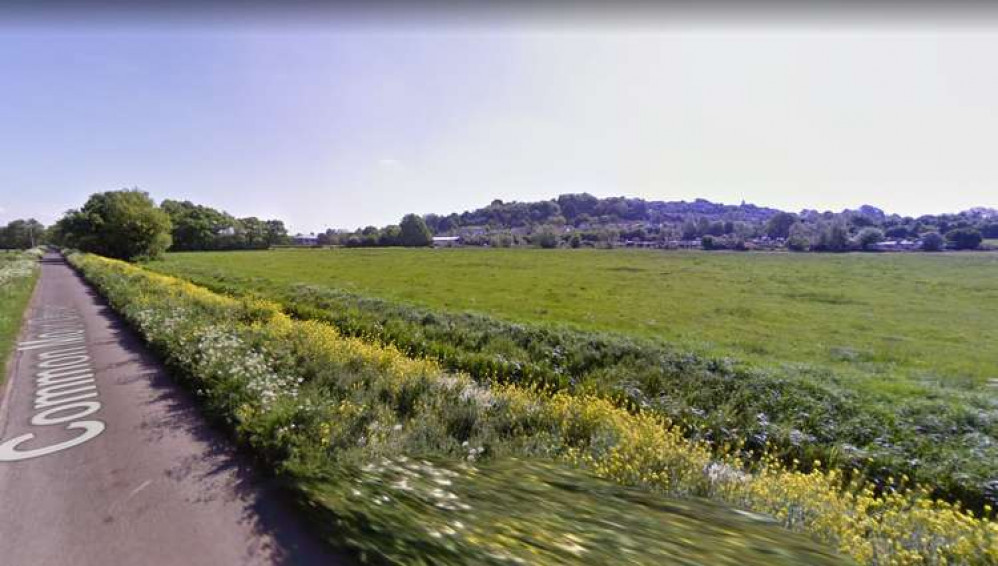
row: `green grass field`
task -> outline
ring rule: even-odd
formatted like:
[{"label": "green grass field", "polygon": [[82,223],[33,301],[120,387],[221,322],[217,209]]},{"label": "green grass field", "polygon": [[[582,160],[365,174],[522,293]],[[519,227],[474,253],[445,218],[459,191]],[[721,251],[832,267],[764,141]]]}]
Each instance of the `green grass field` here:
[{"label": "green grass field", "polygon": [[[362,551],[373,562],[406,564],[592,563],[818,563],[835,557],[743,519],[773,523],[811,536],[863,564],[984,564],[998,559],[998,533],[987,519],[978,519],[944,502],[931,501],[926,490],[892,491],[851,474],[847,480],[829,459],[807,471],[787,469],[777,459],[744,460],[748,452],[721,448],[714,437],[687,438],[688,428],[671,425],[654,413],[677,401],[662,389],[682,392],[685,387],[722,393],[701,406],[713,413],[725,413],[726,393],[750,391],[745,403],[761,401],[795,420],[814,400],[830,400],[831,420],[816,414],[819,433],[826,434],[843,424],[880,426],[865,417],[850,399],[817,388],[802,375],[772,375],[610,334],[512,324],[493,317],[453,315],[323,289],[294,287],[302,296],[280,294],[279,285],[258,282],[281,302],[262,301],[252,296],[222,297],[196,285],[156,275],[142,268],[79,253],[69,259],[170,367],[171,373],[196,392],[204,410],[228,428],[260,464],[273,470],[319,529],[334,542]],[[648,410],[618,405],[611,389],[597,387],[602,380],[650,394]],[[421,345],[443,362],[471,369],[456,373],[410,348]],[[949,416],[935,410],[928,412],[941,431],[951,430]],[[538,390],[536,378],[550,378],[560,391]],[[239,296],[248,284],[214,285]],[[704,498],[750,513],[735,512],[690,498]],[[509,369],[508,361],[517,371],[502,376],[481,370]],[[753,407],[747,409],[753,421],[759,420]]]},{"label": "green grass field", "polygon": [[848,470],[859,469],[879,483],[907,475],[943,497],[977,507],[998,502],[998,405],[992,385],[996,348],[988,339],[998,331],[998,253],[817,255],[573,250],[419,250],[379,249],[172,254],[149,266],[231,294],[256,294],[275,301],[295,317],[325,321],[347,334],[392,344],[411,356],[432,358],[481,382],[537,383],[573,392],[593,392],[627,406],[654,411],[685,427],[691,437],[773,453],[787,462],[820,460]]},{"label": "green grass field", "polygon": [[798,362],[859,369],[868,374],[889,376],[880,386],[903,388],[920,381],[939,382],[952,387],[975,387],[996,376],[994,362],[998,349],[988,337],[998,334],[998,254],[924,254],[870,255],[661,253],[644,251],[450,250],[380,249],[172,254],[152,268],[173,274],[257,279],[258,285],[309,283],[435,308],[486,313],[514,321],[556,323],[664,340],[678,346],[765,363]]},{"label": "green grass field", "polygon": [[6,377],[6,362],[21,325],[22,317],[36,279],[37,271],[22,253],[16,252],[0,252],[0,384]]}]

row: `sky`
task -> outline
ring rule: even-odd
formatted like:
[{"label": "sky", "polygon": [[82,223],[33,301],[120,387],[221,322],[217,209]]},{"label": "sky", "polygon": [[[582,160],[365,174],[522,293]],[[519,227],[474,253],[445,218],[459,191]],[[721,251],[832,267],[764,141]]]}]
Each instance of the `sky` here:
[{"label": "sky", "polygon": [[486,205],[493,199],[535,201],[570,192],[664,200],[745,201],[789,210],[854,208],[866,203],[906,215],[957,211],[976,206],[998,207],[998,17],[869,17],[813,14],[787,19],[648,13],[615,18],[588,11],[563,20],[556,15],[479,14],[470,23],[385,11],[360,17],[256,16],[234,19],[231,10],[204,18],[146,13],[120,18],[74,18],[52,11],[20,17],[0,14],[0,222],[31,215],[48,224],[98,191],[138,187],[157,199],[187,199],[244,216],[284,219],[295,233],[393,223],[406,213],[455,213]]}]

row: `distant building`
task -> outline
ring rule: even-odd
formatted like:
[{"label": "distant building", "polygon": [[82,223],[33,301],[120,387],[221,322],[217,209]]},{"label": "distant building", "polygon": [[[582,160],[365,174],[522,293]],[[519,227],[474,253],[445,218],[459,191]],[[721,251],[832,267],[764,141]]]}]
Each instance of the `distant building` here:
[{"label": "distant building", "polygon": [[871,245],[869,249],[877,251],[914,251],[922,248],[922,243],[919,241],[905,240],[891,240],[879,242]]},{"label": "distant building", "polygon": [[662,247],[659,242],[655,241],[647,240],[627,240],[623,243],[625,247],[634,248],[653,248]]},{"label": "distant building", "polygon": [[297,234],[291,238],[293,244],[300,246],[314,246],[318,245],[318,237],[314,234],[305,235],[303,234]]},{"label": "distant building", "polygon": [[432,238],[434,247],[453,247],[457,246],[461,244],[461,238],[458,236],[437,236]]}]

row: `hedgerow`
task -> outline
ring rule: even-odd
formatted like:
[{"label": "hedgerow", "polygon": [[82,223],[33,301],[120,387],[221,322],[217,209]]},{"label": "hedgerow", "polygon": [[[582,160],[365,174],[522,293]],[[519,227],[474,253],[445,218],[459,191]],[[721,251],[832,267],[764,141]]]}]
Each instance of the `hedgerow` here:
[{"label": "hedgerow", "polygon": [[[737,450],[719,451],[702,440],[690,439],[655,410],[628,411],[603,396],[510,383],[483,386],[464,373],[446,371],[435,361],[410,358],[395,348],[343,335],[327,323],[291,320],[270,302],[223,297],[187,282],[95,256],[74,255],[69,258],[203,400],[206,407],[274,470],[295,479],[308,508],[320,516],[331,515],[347,543],[383,560],[420,561],[490,562],[516,558],[529,561],[603,560],[585,540],[585,534],[569,532],[575,515],[558,524],[557,543],[534,540],[518,530],[540,525],[549,513],[512,508],[505,523],[501,514],[462,513],[468,502],[445,482],[470,482],[494,469],[516,491],[516,473],[501,474],[502,463],[521,457],[525,487],[538,462],[551,460],[577,466],[608,480],[672,496],[707,498],[772,517],[788,529],[802,532],[861,562],[871,564],[973,564],[998,562],[998,525],[931,496],[925,488],[879,490],[814,461],[805,469],[786,468],[775,456],[745,463]],[[549,486],[560,483],[542,474],[539,484]],[[634,561],[654,561],[654,555],[637,554]],[[400,536],[384,534],[406,524]],[[465,532],[463,516],[476,523]],[[586,513],[579,513],[579,525],[587,525]],[[541,525],[535,536],[552,533]],[[440,518],[454,516],[460,527]]]},{"label": "hedgerow", "polygon": [[258,295],[277,302],[295,318],[321,321],[334,325],[341,333],[394,346],[411,356],[434,359],[449,370],[464,372],[483,384],[496,382],[543,386],[576,393],[592,393],[612,400],[620,406],[656,412],[682,428],[690,439],[710,441],[714,446],[739,445],[750,455],[778,455],[785,463],[800,462],[805,470],[814,459],[844,470],[857,471],[880,487],[889,488],[889,480],[907,476],[922,485],[931,486],[935,495],[980,511],[985,504],[998,505],[998,408],[993,397],[950,389],[920,398],[874,399],[831,370],[799,364],[780,367],[749,366],[732,359],[700,355],[657,342],[618,335],[544,325],[515,323],[480,314],[440,312],[328,288],[300,284],[284,286],[265,280],[248,280],[226,273],[194,273],[184,275],[217,291],[239,295]]}]

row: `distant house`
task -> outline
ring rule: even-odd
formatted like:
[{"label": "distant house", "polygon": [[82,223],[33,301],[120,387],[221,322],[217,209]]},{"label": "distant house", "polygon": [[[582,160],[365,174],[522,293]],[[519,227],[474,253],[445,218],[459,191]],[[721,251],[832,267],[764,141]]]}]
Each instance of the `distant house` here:
[{"label": "distant house", "polygon": [[236,232],[235,228],[231,226],[228,226],[218,231],[218,234],[224,236],[233,236],[237,233]]},{"label": "distant house", "polygon": [[314,234],[305,235],[303,234],[297,234],[291,238],[293,244],[299,246],[318,246],[318,237]]},{"label": "distant house", "polygon": [[487,229],[485,227],[477,226],[470,226],[458,229],[458,234],[462,236],[479,236],[487,234]]},{"label": "distant house", "polygon": [[457,246],[461,244],[461,238],[458,236],[436,236],[432,238],[434,247],[453,247]]},{"label": "distant house", "polygon": [[627,240],[623,243],[625,247],[634,248],[654,248],[661,247],[660,243],[656,241],[646,240]]},{"label": "distant house", "polygon": [[923,244],[919,241],[905,240],[891,240],[879,242],[871,245],[870,249],[877,251],[912,251],[920,249]]}]

